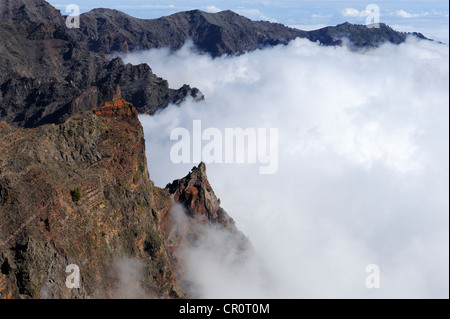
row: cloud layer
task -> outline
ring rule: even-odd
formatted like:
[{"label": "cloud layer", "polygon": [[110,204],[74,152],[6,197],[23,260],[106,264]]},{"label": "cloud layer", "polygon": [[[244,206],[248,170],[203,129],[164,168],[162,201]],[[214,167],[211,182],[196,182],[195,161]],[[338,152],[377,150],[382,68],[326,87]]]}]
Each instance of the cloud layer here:
[{"label": "cloud layer", "polygon": [[[152,179],[161,186],[186,174],[194,164],[176,165],[170,162],[170,150],[174,143],[170,138],[170,132],[178,126],[192,130],[193,120],[202,120],[203,127],[228,128],[279,128],[279,172],[273,175],[259,175],[258,165],[210,164],[207,169],[210,181],[223,206],[253,243],[255,254],[238,274],[226,271],[233,268],[220,263],[220,237],[208,238],[205,242],[218,244],[216,248],[205,248],[193,252],[196,257],[187,260],[193,278],[210,278],[202,281],[204,297],[285,297],[289,298],[338,297],[448,297],[448,241],[449,111],[449,50],[447,46],[425,41],[411,41],[398,46],[387,45],[364,54],[351,52],[344,48],[322,47],[300,38],[287,45],[254,52],[238,57],[212,58],[195,54],[189,44],[175,54],[162,49],[128,55],[125,61],[135,63],[148,62],[155,73],[167,79],[174,88],[186,83],[200,88],[207,98],[203,103],[185,102],[180,107],[172,106],[154,117],[140,116],[146,135],[149,168]],[[381,272],[381,289],[366,289],[366,269],[368,264],[379,264]],[[204,260],[212,271],[206,274],[201,266]],[[265,271],[251,272],[257,268]]]}]

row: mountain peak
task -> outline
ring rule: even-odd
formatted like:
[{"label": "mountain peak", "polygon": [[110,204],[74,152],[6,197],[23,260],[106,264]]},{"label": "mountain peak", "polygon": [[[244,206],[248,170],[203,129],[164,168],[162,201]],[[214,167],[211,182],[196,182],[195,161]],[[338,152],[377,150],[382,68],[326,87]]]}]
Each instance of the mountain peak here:
[{"label": "mountain peak", "polygon": [[[297,38],[305,38],[323,45],[344,45],[344,39],[349,39],[351,43],[351,48],[375,47],[385,42],[397,44],[404,42],[408,34],[396,31],[381,22],[380,28],[369,28],[364,25],[356,25],[348,22],[314,31],[304,31],[287,27],[281,24],[264,21],[253,21],[230,10],[221,11],[216,13],[209,13],[197,9],[177,13],[157,19],[138,19],[116,11],[101,9],[96,9],[82,15],[83,23],[80,29],[71,31],[74,37],[93,51],[105,53],[152,49],[152,48],[169,47],[174,50],[180,49],[190,38],[200,51],[216,57],[226,54],[231,55],[237,55],[260,48],[282,44],[286,44],[290,41]],[[411,35],[423,38],[420,34],[412,33]]]},{"label": "mountain peak", "polygon": [[63,23],[63,19],[59,11],[52,6],[45,0],[4,0],[0,2],[0,19],[10,20],[23,22],[27,21],[40,23],[45,22],[51,22],[60,24]]},{"label": "mountain peak", "polygon": [[189,216],[203,223],[208,223],[219,224],[226,228],[235,228],[233,219],[220,207],[220,203],[213,190],[208,180],[206,172],[206,165],[202,161],[198,166],[193,168],[189,174],[183,178],[175,181],[167,185],[166,188],[173,197],[175,202],[183,205],[186,209]]}]

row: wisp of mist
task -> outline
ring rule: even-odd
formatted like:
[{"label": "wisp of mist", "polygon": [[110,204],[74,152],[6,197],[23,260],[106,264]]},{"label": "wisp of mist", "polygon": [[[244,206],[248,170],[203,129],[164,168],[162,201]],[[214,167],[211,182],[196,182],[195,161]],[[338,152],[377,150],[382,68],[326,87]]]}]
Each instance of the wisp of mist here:
[{"label": "wisp of mist", "polygon": [[[239,229],[249,237],[255,251],[240,268],[226,262],[232,248],[222,235],[211,232],[197,245],[180,253],[187,268],[186,276],[200,287],[200,297],[211,298],[449,298],[449,46],[438,43],[411,39],[398,46],[389,44],[363,52],[353,52],[344,47],[326,47],[298,38],[287,45],[259,50],[236,57],[225,56],[214,59],[207,55],[199,55],[190,42],[174,54],[167,48],[129,54],[123,57],[127,63],[148,63],[155,74],[168,80],[173,89],[188,84],[199,88],[205,96],[205,101],[195,103],[191,98],[178,106],[172,105],[155,116],[140,115],[144,129],[150,177],[161,188],[175,179],[185,176],[196,163],[174,164],[170,158],[170,151],[175,142],[170,140],[170,132],[179,126],[192,131],[193,120],[201,120],[202,128],[279,128],[278,171],[271,175],[259,175],[259,164],[207,164],[207,171],[210,182],[224,209],[234,218]],[[369,289],[366,285],[366,266],[376,264],[380,270],[380,287]]]}]

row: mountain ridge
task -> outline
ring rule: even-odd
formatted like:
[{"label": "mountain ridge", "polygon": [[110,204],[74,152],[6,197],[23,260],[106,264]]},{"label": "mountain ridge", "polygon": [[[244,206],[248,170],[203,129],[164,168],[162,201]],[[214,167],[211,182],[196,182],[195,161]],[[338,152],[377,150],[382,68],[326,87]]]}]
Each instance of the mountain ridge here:
[{"label": "mountain ridge", "polygon": [[75,38],[89,47],[92,51],[105,53],[118,52],[128,52],[163,47],[171,47],[174,51],[178,49],[190,38],[201,52],[208,53],[215,57],[225,54],[236,55],[267,46],[285,44],[296,38],[304,38],[325,45],[343,45],[344,38],[348,38],[352,43],[351,49],[376,47],[385,42],[397,44],[404,42],[409,35],[423,39],[427,39],[421,33],[407,33],[395,31],[384,23],[380,23],[379,28],[369,28],[364,25],[355,25],[348,22],[311,31],[305,31],[266,21],[253,21],[230,10],[221,11],[217,13],[210,13],[199,10],[184,11],[156,19],[139,19],[114,9],[98,8],[82,14],[80,18],[82,22],[80,29],[73,30],[72,34]]}]

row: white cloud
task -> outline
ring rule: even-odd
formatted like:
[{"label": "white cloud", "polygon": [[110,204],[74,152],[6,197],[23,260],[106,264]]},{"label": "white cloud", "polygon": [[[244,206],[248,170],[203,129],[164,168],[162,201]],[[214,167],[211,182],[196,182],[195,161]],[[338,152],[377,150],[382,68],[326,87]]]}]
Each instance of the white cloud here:
[{"label": "white cloud", "polygon": [[291,25],[288,27],[295,28],[301,30],[307,31],[316,30],[329,26],[325,24],[312,24],[310,25]]},{"label": "white cloud", "polygon": [[183,208],[179,205],[175,205],[172,209],[171,213],[173,217],[172,232],[179,233],[180,229],[190,224],[199,238],[194,245],[186,241],[182,242],[176,252],[177,258],[184,266],[185,278],[195,284],[190,287],[189,295],[211,298],[249,298],[264,298],[272,293],[263,288],[269,284],[270,278],[264,276],[268,273],[264,271],[263,265],[251,248],[243,249],[241,238],[230,232],[214,226],[206,227],[197,224],[192,225]]},{"label": "white cloud", "polygon": [[414,18],[420,16],[417,14],[412,14],[407,12],[402,9],[401,10],[397,10],[396,13],[397,16],[403,18]]},{"label": "white cloud", "polygon": [[341,11],[342,16],[347,17],[365,17],[369,15],[370,13],[370,11],[364,10],[360,11],[356,9],[352,8],[346,8]]},{"label": "white cloud", "polygon": [[[288,45],[257,51],[237,57],[223,57],[215,59],[194,54],[187,46],[172,56],[169,50],[162,49],[128,55],[127,62],[148,62],[156,74],[169,80],[173,88],[186,83],[201,88],[207,100],[201,103],[185,102],[180,107],[172,106],[154,117],[140,116],[145,130],[150,174],[157,185],[163,185],[186,174],[194,165],[175,165],[170,162],[170,131],[179,126],[191,128],[193,119],[201,119],[204,127],[279,127],[279,173],[268,176],[258,175],[258,165],[208,164],[209,179],[223,206],[253,243],[255,254],[238,270],[231,264],[216,262],[228,256],[220,247],[223,238],[216,234],[206,234],[205,244],[217,242],[219,244],[192,251],[186,258],[190,278],[196,279],[203,287],[202,297],[330,297],[366,297],[370,298],[427,297],[448,298],[449,236],[448,220],[449,202],[449,47],[432,42],[411,40],[399,46],[387,45],[364,54],[351,52],[343,47],[322,47],[303,39],[297,39]],[[376,263],[381,267],[381,289],[370,290],[365,287],[365,266]],[[206,275],[204,264],[210,270]]]},{"label": "white cloud", "polygon": [[411,13],[406,11],[402,9],[401,9],[394,12],[390,12],[389,15],[401,18],[409,19],[416,18],[430,17],[437,18],[445,17],[445,14],[442,12],[440,12],[433,10],[429,12]]},{"label": "white cloud", "polygon": [[209,6],[202,7],[208,12],[213,13],[217,13],[221,11],[222,11],[222,10],[213,5]]},{"label": "white cloud", "polygon": [[121,299],[142,299],[155,297],[146,294],[142,286],[142,281],[145,277],[144,275],[145,265],[142,261],[124,256],[116,257],[114,261],[114,266],[118,281],[116,285],[115,289],[110,297]]},{"label": "white cloud", "polygon": [[65,8],[68,6],[64,4],[52,4],[53,7],[58,8]]},{"label": "white cloud", "polygon": [[326,15],[318,14],[313,14],[310,16],[314,19],[323,19],[330,18],[333,16],[330,14]]},{"label": "white cloud", "polygon": [[237,13],[242,15],[253,20],[260,20],[272,22],[277,22],[277,20],[273,18],[269,17],[264,14],[258,9],[248,9],[240,8],[236,10]]}]

